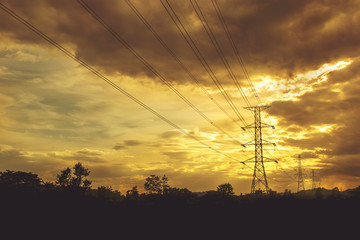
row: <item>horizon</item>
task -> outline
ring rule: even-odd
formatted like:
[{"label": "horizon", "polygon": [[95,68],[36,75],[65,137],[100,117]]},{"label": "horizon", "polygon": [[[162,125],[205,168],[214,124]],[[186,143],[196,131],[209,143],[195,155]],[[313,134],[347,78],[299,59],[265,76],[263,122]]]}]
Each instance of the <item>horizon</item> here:
[{"label": "horizon", "polygon": [[[1,114],[0,171],[8,170],[34,172],[46,181],[54,181],[57,173],[77,162],[83,163],[91,172],[93,186],[110,186],[123,193],[135,186],[142,187],[145,178],[152,174],[168,176],[171,186],[198,192],[214,189],[220,184],[231,183],[237,195],[250,192],[254,163],[241,164],[254,155],[254,146],[240,146],[254,140],[252,134],[241,129],[254,122],[254,116],[245,107],[261,104],[272,106],[262,112],[262,122],[275,126],[275,130],[263,129],[264,140],[276,143],[276,147],[265,146],[264,155],[279,162],[265,162],[266,173],[270,188],[275,191],[287,189],[297,192],[297,156],[301,155],[306,190],[312,186],[311,171],[315,170],[315,184],[328,189],[351,189],[360,185],[360,149],[357,143],[360,137],[360,74],[360,34],[355,30],[360,18],[360,2],[355,0],[343,3],[333,0],[327,2],[295,0],[291,1],[238,1],[226,0],[169,2],[223,88],[219,89],[169,16],[161,1],[130,1],[163,41],[189,71],[184,71],[184,67],[167,51],[125,1],[55,1],[38,0],[32,1],[6,0],[2,3],[136,99],[145,104],[150,110],[118,91],[91,72],[21,24],[4,11],[0,9],[0,110]],[[125,47],[83,8],[82,2],[91,7],[130,47]],[[196,2],[217,40],[212,43],[196,11]],[[246,68],[240,64],[228,38],[229,32]],[[215,7],[217,3],[228,29],[224,28]],[[220,57],[215,47],[217,41],[225,59]],[[224,99],[224,91],[233,100]],[[223,60],[228,61],[232,75]],[[141,58],[134,56],[134,50]]]}]

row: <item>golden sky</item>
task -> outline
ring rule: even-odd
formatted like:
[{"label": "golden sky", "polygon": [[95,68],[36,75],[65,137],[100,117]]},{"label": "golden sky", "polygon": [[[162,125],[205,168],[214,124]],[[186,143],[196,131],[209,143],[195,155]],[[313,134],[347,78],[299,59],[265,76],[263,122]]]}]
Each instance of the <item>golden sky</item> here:
[{"label": "golden sky", "polygon": [[[46,0],[23,1],[19,0],[6,0],[2,3],[136,98],[181,128],[181,132],[162,120],[112,87],[18,22],[4,11],[0,9],[0,172],[8,169],[34,172],[47,181],[53,181],[59,171],[79,161],[90,169],[93,186],[106,185],[123,192],[135,185],[142,189],[145,178],[151,174],[167,175],[171,186],[200,191],[216,189],[219,184],[230,182],[238,194],[249,192],[253,173],[251,162],[247,167],[239,163],[255,155],[252,146],[243,147],[239,144],[253,140],[251,134],[243,131],[241,127],[254,121],[253,116],[245,107],[259,104],[232,49],[231,44],[210,0],[196,0],[246,98],[241,94],[206,32],[190,1],[168,0],[209,66],[245,120],[241,122],[174,24],[160,1],[130,0],[166,45],[189,70],[191,77],[168,52],[141,21],[125,1],[104,1],[86,0],[85,2],[161,76],[154,74],[98,22],[75,0],[58,1]],[[275,125],[276,130],[264,130],[264,138],[277,144],[277,148],[267,147],[264,155],[278,160],[279,164],[266,163],[269,187],[282,192],[285,188],[296,191],[296,156],[301,153],[306,179],[304,188],[311,188],[311,170],[315,169],[317,184],[327,188],[337,187],[344,189],[358,186],[360,181],[360,149],[357,144],[360,139],[360,34],[358,30],[360,21],[360,2],[356,0],[341,1],[335,0],[269,0],[217,0],[218,4],[228,28],[262,104],[272,105],[263,115],[263,121]],[[192,104],[193,108],[180,98],[179,94]],[[196,136],[200,143],[189,136]]]}]

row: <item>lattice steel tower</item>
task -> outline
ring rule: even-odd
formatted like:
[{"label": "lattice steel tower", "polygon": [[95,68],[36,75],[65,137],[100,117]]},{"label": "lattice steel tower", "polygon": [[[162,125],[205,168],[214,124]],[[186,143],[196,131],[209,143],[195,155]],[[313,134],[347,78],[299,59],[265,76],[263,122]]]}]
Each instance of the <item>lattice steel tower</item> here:
[{"label": "lattice steel tower", "polygon": [[[265,140],[263,140],[262,135],[262,128],[272,127],[274,130],[274,126],[266,124],[261,122],[261,110],[265,110],[271,106],[254,106],[252,107],[245,107],[245,109],[252,111],[254,114],[254,123],[249,125],[242,128],[244,130],[248,128],[254,128],[254,135],[255,139],[245,144],[246,145],[255,145],[255,156],[241,163],[249,162],[250,161],[255,163],[254,166],[253,178],[251,188],[251,193],[255,193],[255,191],[260,190],[265,190],[266,193],[269,193],[269,188],[266,175],[265,169],[264,162],[275,161],[270,159],[263,156],[263,145],[268,145],[270,144],[275,145],[275,144]],[[265,157],[268,160],[264,160]]]},{"label": "lattice steel tower", "polygon": [[311,172],[312,185],[312,189],[315,189],[316,187],[315,175],[315,171],[313,168]]},{"label": "lattice steel tower", "polygon": [[301,156],[299,153],[298,158],[298,173],[296,174],[298,177],[298,192],[303,191],[305,191],[304,180],[304,176],[302,172],[301,160]]}]

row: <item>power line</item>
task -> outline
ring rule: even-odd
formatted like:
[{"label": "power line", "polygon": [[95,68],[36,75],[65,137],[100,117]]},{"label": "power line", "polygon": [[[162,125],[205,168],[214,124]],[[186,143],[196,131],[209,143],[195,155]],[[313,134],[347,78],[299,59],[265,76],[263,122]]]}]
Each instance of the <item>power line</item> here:
[{"label": "power line", "polygon": [[205,143],[193,135],[189,133],[159,113],[154,110],[119,86],[113,82],[79,58],[74,55],[66,49],[51,38],[49,37],[30,23],[21,17],[13,11],[4,5],[5,4],[0,3],[0,8],[2,9],[12,17],[21,23],[28,28],[55,47],[61,51],[69,57],[76,61],[81,65],[100,78],[108,84],[147,110],[171,126],[205,146],[210,149],[222,155],[231,159],[236,160],[230,156],[224,153]]},{"label": "power line", "polygon": [[269,194],[269,189],[267,179],[264,162],[275,161],[268,158],[264,161],[263,150],[263,146],[269,144],[274,144],[263,139],[262,134],[262,129],[268,127],[274,127],[272,126],[261,122],[261,110],[265,109],[271,106],[254,106],[244,108],[254,112],[254,123],[244,127],[244,128],[254,128],[255,134],[255,140],[246,144],[250,145],[254,145],[255,155],[254,157],[249,159],[243,162],[253,160],[254,164],[253,177],[251,188],[251,193],[254,194],[258,190],[262,190],[264,187],[265,192]]},{"label": "power line", "polygon": [[298,173],[295,175],[298,177],[297,182],[298,183],[297,188],[297,192],[304,191],[305,191],[304,180],[304,176],[302,167],[301,162],[301,156],[299,153],[298,158]]},{"label": "power line", "polygon": [[217,15],[226,34],[232,48],[242,69],[251,89],[259,104],[263,103],[262,102],[253,84],[243,61],[236,45],[232,37],[225,20],[223,16],[216,0],[212,0],[212,3],[216,11]]},{"label": "power line", "polygon": [[281,167],[280,168],[280,172],[281,171],[286,175],[288,175],[286,176],[292,179],[292,180],[296,180],[292,175],[288,174],[289,173],[285,171],[281,165],[279,161],[277,162],[277,166]]},{"label": "power line", "polygon": [[127,49],[144,65],[156,76],[167,86],[176,94],[187,104],[202,117],[212,125],[224,134],[228,136],[239,144],[242,145],[239,141],[234,138],[220,127],[220,126],[215,123],[210,119],[183,95],[162,75],[147,61],[137,52],[114,30],[92,9],[87,3],[82,0],[77,0],[78,3],[97,21],[112,35]]},{"label": "power line", "polygon": [[[201,9],[196,0],[190,0],[191,4],[192,4],[193,8],[202,24],[208,36],[217,52],[226,68],[230,76],[233,80],[237,88],[248,106],[249,107],[251,107],[248,99],[242,89],[236,76],[232,70],[232,69],[226,58],[224,53],[221,48],[220,45],[216,39],[216,38],[204,15],[201,10]],[[252,135],[251,132],[250,135]]]},{"label": "power line", "polygon": [[190,79],[196,83],[199,88],[216,104],[218,108],[234,122],[238,124],[230,115],[215,99],[201,84],[199,80],[193,75],[189,69],[181,60],[170,48],[163,40],[159,35],[152,27],[150,24],[137,9],[130,0],[126,0],[126,2],[138,17],[151,32],[160,43],[168,52],[178,63],[183,70],[187,73]]},{"label": "power line", "polygon": [[198,48],[191,36],[184,26],[174,10],[171,5],[167,0],[165,0],[167,7],[164,3],[163,0],[160,0],[161,3],[181,34],[191,49],[206,71],[209,75],[212,80],[232,109],[236,115],[243,124],[243,125],[247,125],[246,121],[245,120],[240,113],[236,106],[233,102],[229,95],[215,75],[211,68],[204,57],[201,52]]},{"label": "power line", "polygon": [[[259,104],[263,104],[250,77],[244,62],[240,54],[233,38],[229,30],[224,17],[217,2],[217,0],[211,0],[217,15],[229,41],[237,60],[241,67],[248,82],[250,87],[251,87],[253,94],[257,100]],[[291,154],[286,150],[285,150],[290,158]],[[283,155],[284,155],[280,150],[278,151]],[[274,122],[270,124],[274,125]]]},{"label": "power line", "polygon": [[151,25],[138,10],[135,6],[130,0],[126,0],[126,2],[131,9],[141,21],[148,29],[160,43],[175,60],[179,65],[187,74],[192,81],[196,83],[196,84],[215,105],[226,115],[234,122],[238,124],[230,115],[216,100],[201,84],[197,77],[193,75],[189,69],[181,60],[171,49],[160,36],[153,28]]},{"label": "power line", "polygon": [[[160,1],[170,17],[189,46],[193,51],[195,55],[198,59],[213,81],[229,104],[230,105],[237,116],[242,122],[246,127],[247,124],[245,120],[242,116],[234,103],[223,87],[220,81],[219,81],[209,65],[189,33],[184,26],[174,10],[168,0],[165,0],[168,6],[169,7],[166,7],[162,0],[160,0]],[[250,134],[251,136],[255,136],[253,134],[246,129],[246,132]]]},{"label": "power line", "polygon": [[[160,0],[161,3],[181,34],[195,55],[211,78],[222,94],[237,116],[242,122],[245,126],[248,125],[245,120],[241,115],[237,108],[226,91],[223,87],[220,81],[219,81],[209,65],[189,33],[184,26],[174,10],[168,0],[165,0],[167,7],[165,4],[162,0]],[[246,129],[246,132],[253,136],[253,134]]]},{"label": "power line", "polygon": [[[217,2],[217,0],[212,0],[213,5],[220,22],[222,27],[226,34],[237,60],[241,67],[247,80],[250,87],[255,97],[261,106],[262,102],[259,95],[258,95],[247,70],[244,62],[241,56],[229,30],[225,20],[219,6]],[[200,8],[198,5],[196,0],[190,0],[196,12],[196,9],[192,1],[194,1],[199,11],[198,15],[201,21],[201,17],[200,18],[199,14],[202,15],[203,20],[201,22],[203,23],[205,29],[208,28],[207,33],[208,31],[208,35],[210,34],[215,41],[216,44],[216,40],[213,34],[210,27],[209,27],[205,18],[202,13]],[[282,172],[286,174],[288,176],[293,179],[283,168]],[[264,150],[269,153],[265,148]],[[283,155],[282,151],[280,155]],[[291,155],[288,152],[289,156]],[[221,51],[220,47],[219,48]]]},{"label": "power line", "polygon": [[248,107],[252,106],[251,105],[248,99],[242,89],[240,85],[238,80],[225,56],[225,55],[220,46],[214,34],[198,4],[196,0],[190,0],[191,4],[193,8],[204,28],[211,42],[216,50],[228,72],[238,90]]}]

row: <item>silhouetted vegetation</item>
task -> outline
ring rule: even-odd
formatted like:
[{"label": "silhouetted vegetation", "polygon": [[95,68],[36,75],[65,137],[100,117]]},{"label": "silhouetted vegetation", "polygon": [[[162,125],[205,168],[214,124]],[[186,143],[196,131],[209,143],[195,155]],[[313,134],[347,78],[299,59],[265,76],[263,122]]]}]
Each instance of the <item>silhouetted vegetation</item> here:
[{"label": "silhouetted vegetation", "polygon": [[222,194],[225,195],[229,196],[234,194],[233,188],[231,184],[229,183],[224,183],[226,184],[222,184],[217,187],[217,191]]},{"label": "silhouetted vegetation", "polygon": [[69,189],[81,189],[85,190],[89,189],[91,185],[91,181],[90,180],[84,178],[90,174],[90,172],[87,168],[83,167],[81,163],[80,162],[76,164],[75,164],[73,168],[73,174],[70,168],[67,168],[63,170],[56,176],[56,180],[55,183],[64,189],[68,188]]},{"label": "silhouetted vegetation", "polygon": [[[219,226],[237,228],[252,221],[257,221],[260,217],[268,219],[281,216],[276,223],[291,227],[286,219],[294,220],[295,216],[307,218],[308,223],[316,220],[327,221],[359,214],[360,187],[341,192],[337,189],[328,190],[321,188],[306,191],[302,193],[293,193],[289,190],[279,193],[272,191],[268,194],[258,190],[255,194],[247,194],[235,195],[232,185],[228,183],[219,185],[216,191],[208,191],[201,193],[194,193],[185,188],[170,187],[167,176],[151,175],[145,179],[144,188],[146,193],[140,193],[136,185],[123,194],[109,186],[100,186],[95,189],[91,187],[91,181],[85,178],[90,176],[90,171],[78,162],[73,168],[67,168],[59,172],[54,183],[44,181],[36,174],[30,172],[14,171],[7,170],[0,173],[0,180],[1,206],[7,206],[2,212],[3,218],[14,219],[19,222],[25,222],[30,225],[35,224],[34,219],[41,220],[50,230],[58,226],[77,226],[77,230],[84,228],[89,230],[100,226],[128,228],[143,226],[149,234],[155,231],[168,231],[174,225],[179,224],[190,229],[194,226],[207,229],[215,223]],[[163,230],[158,226],[166,226]],[[137,231],[130,233],[137,235]],[[230,219],[236,219],[233,223]]]},{"label": "silhouetted vegetation", "polygon": [[7,170],[4,172],[0,172],[0,183],[5,185],[14,186],[26,185],[27,186],[39,186],[42,182],[42,181],[38,176],[37,174],[34,174],[30,172],[14,171]]},{"label": "silhouetted vegetation", "polygon": [[151,194],[155,193],[163,195],[168,190],[170,186],[168,184],[168,179],[165,175],[162,177],[161,177],[154,175],[149,176],[151,177],[146,178],[146,180],[143,188]]}]

